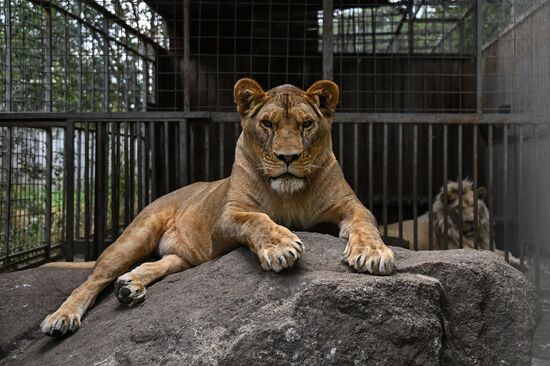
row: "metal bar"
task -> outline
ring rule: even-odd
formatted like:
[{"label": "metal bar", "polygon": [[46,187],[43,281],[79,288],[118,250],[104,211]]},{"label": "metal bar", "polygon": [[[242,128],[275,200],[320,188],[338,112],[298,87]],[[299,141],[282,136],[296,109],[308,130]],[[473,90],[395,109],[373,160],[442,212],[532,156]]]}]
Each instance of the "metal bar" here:
[{"label": "metal bar", "polygon": [[9,113],[12,109],[12,36],[12,25],[11,0],[4,0],[5,17],[4,21],[5,43],[5,102],[5,111]]},{"label": "metal bar", "polygon": [[476,125],[473,128],[473,177],[474,199],[474,245],[475,249],[479,249],[479,225],[478,218],[479,220],[478,203],[478,167],[478,129]]},{"label": "metal bar", "polygon": [[165,122],[163,125],[163,138],[164,136],[163,147],[163,194],[167,194],[170,190],[170,161],[169,138],[170,134],[169,129],[169,122]]},{"label": "metal bar", "polygon": [[63,70],[64,74],[64,83],[63,92],[64,106],[63,111],[69,110],[69,90],[71,89],[70,82],[70,73],[69,50],[69,29],[68,18],[66,14],[64,16],[64,56],[63,60],[64,66]]},{"label": "metal bar", "polygon": [[523,202],[521,198],[523,195],[523,129],[521,125],[518,125],[518,146],[517,179],[517,190],[516,194],[517,208],[517,227],[518,239],[520,254],[520,267],[524,268],[525,254],[525,243],[522,237],[521,232],[521,228],[522,226],[520,222],[523,217]]},{"label": "metal bar", "polygon": [[136,168],[135,170],[136,162],[136,148],[135,144],[136,140],[136,123],[131,124],[129,131],[130,133],[129,140],[130,138],[129,153],[130,158],[129,163],[129,175],[130,179],[127,183],[130,197],[129,206],[130,219],[132,220],[135,215],[136,183],[135,179],[136,175]]},{"label": "metal bar", "polygon": [[204,149],[205,167],[204,171],[205,175],[205,180],[208,181],[210,180],[210,125],[211,124],[208,123],[204,124]]},{"label": "metal bar", "polygon": [[225,131],[224,127],[226,127],[222,124],[220,124],[219,127],[219,159],[218,157],[219,163],[219,175],[218,179],[221,179],[225,177],[225,135],[224,131]]},{"label": "metal bar", "polygon": [[353,182],[353,188],[356,193],[358,192],[359,186],[359,178],[358,159],[359,161],[358,146],[359,144],[358,139],[359,135],[358,130],[358,124],[354,124],[353,127]]},{"label": "metal bar", "polygon": [[398,225],[399,239],[402,240],[403,238],[403,126],[401,123],[398,127],[398,189]]},{"label": "metal bar", "polygon": [[119,234],[119,217],[120,213],[119,206],[119,182],[120,172],[119,168],[120,136],[120,124],[114,121],[111,125],[111,139],[112,143],[111,154],[111,222],[112,224],[111,229],[112,239],[115,240]]},{"label": "metal bar", "polygon": [[45,49],[44,54],[43,66],[44,68],[44,111],[49,113],[52,109],[52,32],[51,11],[51,7],[46,5],[47,6],[43,6],[43,12],[45,23],[44,36],[43,40]]},{"label": "metal bar", "polygon": [[144,190],[146,177],[146,169],[144,163],[144,152],[143,129],[143,123],[139,122],[137,126],[137,132],[136,136],[137,140],[137,160],[138,158],[137,167],[137,171],[138,175],[137,179],[138,187],[137,191],[138,195],[138,211],[140,211],[146,206],[145,199],[145,194]]},{"label": "metal bar", "polygon": [[374,196],[373,191],[374,193],[373,186],[374,182],[373,177],[373,125],[371,122],[368,126],[368,135],[369,133],[368,142],[368,166],[369,188],[368,186],[369,192],[369,209],[374,210],[373,204]]},{"label": "metal bar", "polygon": [[535,286],[537,290],[541,290],[541,268],[540,266],[542,238],[536,234],[537,229],[542,231],[541,224],[541,214],[540,210],[541,204],[538,198],[542,196],[540,194],[541,189],[540,188],[541,178],[539,174],[542,167],[540,165],[541,160],[540,151],[541,150],[538,143],[539,139],[539,128],[535,124],[532,128],[533,144],[533,152],[535,177],[534,192],[534,196],[536,199],[534,200],[535,226],[535,232],[533,239],[535,247],[534,249],[535,253],[534,258],[535,266],[534,270],[535,274]]},{"label": "metal bar", "polygon": [[148,204],[152,201],[151,186],[153,180],[152,175],[149,170],[151,157],[150,129],[149,126],[152,124],[144,123],[143,127],[144,151],[144,162],[143,166],[144,172],[144,206]]},{"label": "metal bar", "polygon": [[384,123],[383,130],[383,190],[383,216],[384,236],[388,236],[388,206],[387,208],[388,202],[388,169],[388,125]]},{"label": "metal bar", "polygon": [[124,227],[127,228],[131,220],[131,212],[130,199],[131,201],[130,191],[129,187],[131,179],[130,168],[130,160],[129,141],[130,137],[129,124],[127,121],[124,126],[124,175],[125,179],[124,200]]},{"label": "metal bar", "polygon": [[103,91],[104,95],[103,102],[103,110],[107,112],[110,111],[110,83],[109,44],[108,34],[109,28],[109,21],[105,16],[102,21],[103,30],[104,34],[103,41]]},{"label": "metal bar", "polygon": [[323,44],[323,79],[328,80],[333,80],[333,0],[323,0]]},{"label": "metal bar", "polygon": [[65,241],[62,247],[63,255],[67,261],[74,261],[74,122],[67,122],[64,141],[65,145],[65,191],[66,193],[65,198],[66,202],[65,213]]},{"label": "metal bar", "polygon": [[341,124],[338,124],[338,151],[339,149],[338,157],[339,163],[343,171],[344,169],[344,136],[343,138],[344,133],[343,128],[343,124],[339,123]]},{"label": "metal bar", "polygon": [[[503,196],[505,200],[508,200],[509,194],[509,186],[508,181],[509,177],[508,172],[508,126],[504,125],[503,128],[503,180]],[[508,209],[509,205],[507,202],[504,206],[503,219],[503,237],[508,238],[507,234],[509,221],[508,214]],[[504,245],[505,259],[508,263],[509,259],[509,245],[508,240],[504,240]]]},{"label": "metal bar", "polygon": [[183,186],[189,184],[189,152],[188,129],[188,123],[186,119],[183,119],[179,125],[179,141],[180,147],[179,154],[180,152],[179,161],[181,173],[180,185]]},{"label": "metal bar", "polygon": [[184,0],[183,5],[184,9],[183,10],[183,38],[183,48],[183,76],[184,110],[186,112],[190,110],[190,0]]},{"label": "metal bar", "polygon": [[487,193],[489,200],[489,236],[489,240],[490,250],[494,252],[494,238],[493,227],[494,223],[493,206],[494,208],[493,201],[494,201],[493,196],[493,126],[489,124],[488,129],[488,159],[489,163],[488,172],[488,176]]},{"label": "metal bar", "polygon": [[84,217],[84,226],[85,246],[86,248],[85,259],[90,261],[93,257],[93,252],[90,247],[91,218],[91,200],[90,183],[91,179],[90,174],[90,137],[89,139],[90,134],[89,123],[85,123],[84,156]]},{"label": "metal bar", "polygon": [[418,250],[418,193],[418,136],[418,125],[414,124],[413,127],[413,183],[412,187],[413,191],[413,246],[414,250]]},{"label": "metal bar", "polygon": [[433,125],[429,124],[428,127],[428,201],[429,213],[428,217],[429,235],[429,250],[433,250],[433,209],[432,205],[433,197]]},{"label": "metal bar", "polygon": [[160,196],[159,192],[158,183],[158,175],[157,158],[156,160],[157,154],[157,143],[156,139],[155,126],[153,123],[149,123],[149,134],[151,158],[151,201],[154,200]]},{"label": "metal bar", "polygon": [[[411,55],[414,53],[414,21],[416,17],[417,12],[416,11],[413,15],[413,10],[414,0],[409,0],[408,3],[408,54]],[[423,5],[420,5],[418,9],[421,9],[419,8]]]},{"label": "metal bar", "polygon": [[53,145],[52,130],[47,128],[46,133],[46,160],[45,195],[45,211],[44,234],[44,244],[46,247],[46,258],[50,258],[51,236],[52,212],[52,189]]},{"label": "metal bar", "polygon": [[105,244],[106,202],[107,193],[106,191],[107,179],[106,175],[107,165],[106,159],[107,151],[106,153],[107,142],[105,125],[100,123],[96,123],[96,141],[95,190],[94,200],[95,198],[94,209],[94,259],[105,249]]},{"label": "metal bar", "polygon": [[482,113],[483,110],[482,105],[482,48],[483,47],[482,40],[483,33],[482,14],[483,9],[482,6],[482,0],[476,0],[475,22],[476,26],[476,92],[476,109],[478,113]]},{"label": "metal bar", "polygon": [[76,201],[75,224],[75,228],[76,238],[80,238],[81,228],[81,197],[82,175],[82,135],[83,133],[81,125],[76,131],[77,133],[77,151],[76,156],[77,160],[76,177]]},{"label": "metal bar", "polygon": [[[458,197],[459,213],[458,217],[459,221],[459,227],[462,228],[464,223],[463,222],[463,204],[462,200],[463,194],[462,173],[463,153],[462,143],[463,137],[463,132],[462,125],[458,125],[458,169],[458,175],[457,179],[458,187]],[[463,248],[463,231],[459,229],[459,248]]]},{"label": "metal bar", "polygon": [[[83,70],[82,64],[83,50],[82,23],[78,22],[78,57],[77,80],[77,111],[81,112],[83,108],[82,100],[83,96],[83,92],[82,88],[83,84],[82,82]],[[78,11],[79,15],[82,13],[82,0],[77,0]]]},{"label": "metal bar", "polygon": [[444,124],[443,129],[443,198],[444,224],[443,238],[441,238],[443,241],[443,245],[441,248],[441,239],[440,242],[440,249],[448,249],[448,194],[447,190],[448,182],[448,126]]},{"label": "metal bar", "polygon": [[4,266],[8,266],[10,262],[10,247],[11,221],[12,188],[12,174],[13,164],[12,160],[13,128],[9,127],[7,131],[5,144],[6,148],[5,154],[5,168],[7,172],[5,196],[5,208],[3,220],[4,232],[4,252],[5,258]]},{"label": "metal bar", "polygon": [[[214,123],[233,123],[240,122],[240,114],[233,112],[181,112],[168,112],[164,111],[154,112],[138,112],[65,112],[61,113],[53,112],[49,113],[39,112],[10,112],[0,113],[0,126],[8,125],[15,121],[42,124],[49,126],[65,126],[58,121],[72,120],[76,122],[83,122],[90,121],[104,123],[115,121],[139,121],[157,123],[162,123],[166,121],[179,121],[183,119],[194,120],[208,120]],[[433,113],[345,113],[339,112],[334,115],[334,123],[376,123],[401,124],[406,123],[413,124],[444,124],[453,125],[457,124],[472,125],[496,125],[525,123],[526,124],[543,124],[547,123],[543,116],[517,113],[487,113],[483,114]]]}]

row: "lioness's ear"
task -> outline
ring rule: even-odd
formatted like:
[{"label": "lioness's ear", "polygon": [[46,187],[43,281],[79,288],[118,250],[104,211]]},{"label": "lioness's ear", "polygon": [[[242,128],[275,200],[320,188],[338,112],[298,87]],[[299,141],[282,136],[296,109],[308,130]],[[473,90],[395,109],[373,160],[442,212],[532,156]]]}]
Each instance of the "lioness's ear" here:
[{"label": "lioness's ear", "polygon": [[314,83],[307,91],[307,95],[311,97],[317,104],[321,110],[325,115],[331,116],[334,112],[335,108],[339,101],[339,89],[337,85],[333,82],[328,80],[321,80]]},{"label": "lioness's ear", "polygon": [[248,78],[244,78],[239,80],[238,80],[234,87],[234,100],[237,106],[237,110],[242,116],[246,115],[257,105],[262,102],[265,97],[265,93],[259,84],[255,80]]},{"label": "lioness's ear", "polygon": [[486,196],[487,192],[486,188],[482,186],[481,186],[477,188],[477,194],[478,198],[484,200]]}]

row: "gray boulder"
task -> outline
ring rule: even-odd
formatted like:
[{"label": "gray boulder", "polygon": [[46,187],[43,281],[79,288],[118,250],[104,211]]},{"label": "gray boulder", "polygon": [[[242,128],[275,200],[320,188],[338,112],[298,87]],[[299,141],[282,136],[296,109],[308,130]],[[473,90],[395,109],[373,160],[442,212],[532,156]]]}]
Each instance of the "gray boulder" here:
[{"label": "gray boulder", "polygon": [[195,268],[170,276],[148,288],[146,302],[135,308],[128,308],[118,302],[109,288],[85,317],[81,329],[68,338],[56,339],[42,335],[38,328],[42,319],[57,308],[70,292],[86,278],[88,271],[41,268],[0,275],[0,364],[45,365],[139,365],[152,364],[177,365],[530,365],[531,342],[537,319],[537,302],[534,289],[521,273],[490,252],[455,250],[451,251],[417,252],[396,248],[397,272],[392,276],[380,277],[354,273],[339,260],[345,244],[343,240],[326,235],[311,233],[299,233],[306,246],[306,252],[296,268],[277,274],[263,272],[255,256],[243,248]]}]

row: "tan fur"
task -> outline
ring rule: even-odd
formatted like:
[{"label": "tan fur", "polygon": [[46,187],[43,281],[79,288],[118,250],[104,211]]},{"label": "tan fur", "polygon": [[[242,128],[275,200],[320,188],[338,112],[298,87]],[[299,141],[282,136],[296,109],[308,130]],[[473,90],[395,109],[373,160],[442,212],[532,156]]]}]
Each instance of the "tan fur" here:
[{"label": "tan fur", "polygon": [[[306,91],[290,85],[284,85],[265,92],[253,79],[242,79],[235,84],[234,95],[244,131],[237,141],[234,166],[230,177],[216,182],[191,184],[160,198],[145,208],[126,229],[117,241],[101,254],[92,273],[86,282],[74,291],[56,312],[46,317],[41,327],[45,334],[65,333],[77,329],[83,314],[93,303],[98,293],[116,278],[115,293],[121,302],[132,306],[143,300],[147,285],[162,277],[200,264],[242,245],[248,246],[258,257],[263,269],[278,272],[293,265],[304,253],[304,244],[289,228],[307,229],[318,223],[329,222],[340,224],[340,237],[347,239],[347,245],[344,250],[344,260],[358,271],[385,275],[393,272],[393,252],[383,244],[373,216],[360,202],[346,181],[332,151],[331,133],[332,117],[339,98],[339,89],[332,81],[318,81]],[[125,274],[130,266],[155,252],[163,258],[158,261],[144,264]]]},{"label": "tan fur", "polygon": [[[459,200],[459,188],[457,182],[449,181],[447,185],[447,194],[445,194],[442,187],[432,203],[433,221],[433,250],[459,249],[459,230],[462,226],[463,248],[475,248],[474,237],[474,196],[473,183],[468,180],[462,180],[462,222],[460,221]],[[478,209],[478,248],[483,249],[489,249],[489,212],[483,200],[485,192],[485,187],[479,187],[477,191],[478,197],[477,201]],[[418,250],[429,250],[429,212],[418,217]],[[414,220],[403,221],[403,239],[408,241],[412,250],[414,243]],[[399,237],[399,223],[388,224],[388,236]],[[447,204],[447,235],[445,235],[445,217],[444,210],[445,200]],[[379,230],[383,235],[383,225]]]}]

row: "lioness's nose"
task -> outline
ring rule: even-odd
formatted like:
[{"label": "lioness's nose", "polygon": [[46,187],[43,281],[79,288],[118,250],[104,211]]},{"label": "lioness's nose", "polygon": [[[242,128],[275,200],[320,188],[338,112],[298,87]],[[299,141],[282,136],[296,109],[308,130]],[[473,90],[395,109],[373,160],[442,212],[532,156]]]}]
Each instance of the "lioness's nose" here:
[{"label": "lioness's nose", "polygon": [[276,157],[288,164],[292,163],[292,162],[300,157],[300,154],[277,154]]}]

